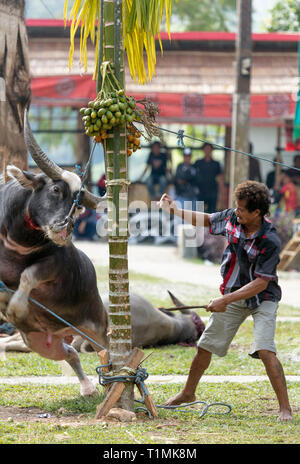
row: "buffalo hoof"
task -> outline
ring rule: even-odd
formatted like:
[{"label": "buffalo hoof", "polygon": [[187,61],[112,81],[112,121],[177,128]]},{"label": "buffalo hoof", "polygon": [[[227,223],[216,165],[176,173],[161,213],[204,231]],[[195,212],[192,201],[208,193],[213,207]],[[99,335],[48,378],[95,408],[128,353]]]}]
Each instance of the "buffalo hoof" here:
[{"label": "buffalo hoof", "polygon": [[99,392],[93,382],[87,378],[81,381],[80,391],[81,395],[85,397],[90,396],[99,396]]},{"label": "buffalo hoof", "polygon": [[7,317],[10,322],[17,326],[19,321],[20,322],[25,318],[28,313],[28,300],[27,295],[20,291],[17,291],[12,297],[8,305],[7,312]]}]

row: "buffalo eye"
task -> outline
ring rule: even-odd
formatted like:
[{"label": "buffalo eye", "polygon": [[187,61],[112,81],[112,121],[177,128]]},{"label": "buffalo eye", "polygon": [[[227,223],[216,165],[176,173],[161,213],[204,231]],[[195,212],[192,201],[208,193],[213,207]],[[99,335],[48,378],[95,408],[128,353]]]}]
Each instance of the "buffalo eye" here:
[{"label": "buffalo eye", "polygon": [[51,192],[56,194],[60,193],[60,188],[56,185],[55,185],[51,188]]}]

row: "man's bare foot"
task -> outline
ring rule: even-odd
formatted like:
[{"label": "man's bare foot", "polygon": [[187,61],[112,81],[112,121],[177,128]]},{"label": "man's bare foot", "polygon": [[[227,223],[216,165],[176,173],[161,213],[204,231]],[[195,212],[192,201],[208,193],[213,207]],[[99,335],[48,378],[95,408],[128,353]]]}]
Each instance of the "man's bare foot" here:
[{"label": "man's bare foot", "polygon": [[172,406],[179,405],[183,403],[190,403],[195,401],[196,400],[196,396],[193,394],[190,395],[185,393],[182,391],[173,397],[168,400],[164,403],[162,404],[165,406]]},{"label": "man's bare foot", "polygon": [[281,411],[280,410],[280,414],[278,418],[278,421],[288,421],[293,419],[292,411],[290,409],[286,409]]}]

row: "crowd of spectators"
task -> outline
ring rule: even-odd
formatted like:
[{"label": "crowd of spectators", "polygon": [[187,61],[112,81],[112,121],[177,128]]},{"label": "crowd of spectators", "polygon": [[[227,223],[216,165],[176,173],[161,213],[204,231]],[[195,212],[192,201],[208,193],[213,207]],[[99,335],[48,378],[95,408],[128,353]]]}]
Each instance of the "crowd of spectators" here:
[{"label": "crowd of spectators", "polygon": [[169,150],[159,142],[154,142],[148,157],[145,168],[138,181],[142,181],[146,173],[150,171],[149,175],[145,181],[152,201],[158,200],[165,191],[169,184],[173,184],[175,188],[175,199],[183,206],[185,202],[185,208],[195,209],[197,201],[203,201],[206,212],[212,212],[216,210],[218,195],[224,192],[224,177],[222,171],[221,165],[218,161],[214,160],[212,155],[213,147],[210,143],[204,143],[201,149],[204,151],[204,157],[192,164],[192,149],[187,147],[183,149],[183,161],[178,164],[174,176],[168,164],[170,157]]},{"label": "crowd of spectators", "polygon": [[[175,191],[175,200],[187,209],[196,209],[196,202],[202,202],[203,210],[209,214],[227,206],[228,192],[228,185],[225,184],[224,175],[220,162],[214,159],[213,154],[214,146],[206,141],[200,148],[204,155],[192,163],[192,149],[187,147],[182,150],[183,160],[177,165],[174,176],[168,164],[171,157],[168,149],[159,142],[153,142],[145,167],[139,181],[142,181],[146,173],[151,171],[145,181],[152,201],[158,200],[170,184],[174,185]],[[277,177],[274,171],[269,172],[264,180],[260,170],[259,161],[255,158],[249,157],[249,179],[266,183],[271,192],[273,201],[277,206],[277,210],[296,216],[300,214],[300,172],[292,169],[281,171]],[[300,153],[294,157],[294,167],[300,169]],[[249,153],[253,154],[253,146],[250,142]]]},{"label": "crowd of spectators", "polygon": [[[156,140],[152,145],[143,171],[138,181],[142,182],[146,174],[145,183],[152,201],[158,200],[171,184],[175,190],[175,200],[185,209],[195,210],[200,208],[207,213],[211,213],[228,206],[228,187],[225,183],[223,170],[220,162],[213,158],[214,146],[206,141],[200,148],[204,155],[192,163],[192,149],[186,146],[182,151],[182,160],[177,166],[174,173],[172,173],[171,162],[172,162],[170,150]],[[277,205],[277,213],[283,212],[295,217],[300,215],[300,171],[289,169],[280,171],[276,176],[276,169],[271,170],[264,180],[261,174],[259,160],[249,157],[249,179],[261,182],[265,182],[270,190],[274,204]],[[96,225],[98,217],[94,211],[86,210],[77,222],[74,231],[74,239],[97,240]],[[98,193],[102,196],[106,192],[105,181],[105,173],[97,184]],[[294,156],[294,167],[300,170],[300,153]],[[249,144],[249,153],[253,154],[253,145]]]}]

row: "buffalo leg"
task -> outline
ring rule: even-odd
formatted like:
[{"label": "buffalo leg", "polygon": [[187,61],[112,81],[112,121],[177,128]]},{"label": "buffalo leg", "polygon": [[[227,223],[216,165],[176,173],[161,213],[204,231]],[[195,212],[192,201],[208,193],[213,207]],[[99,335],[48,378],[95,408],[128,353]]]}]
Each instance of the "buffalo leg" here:
[{"label": "buffalo leg", "polygon": [[19,332],[18,332],[13,335],[5,337],[0,339],[0,352],[14,351],[17,352],[31,352],[30,348],[26,345],[21,336]]},{"label": "buffalo leg", "polygon": [[93,395],[97,390],[95,385],[91,382],[85,374],[82,368],[78,354],[75,348],[66,343],[62,337],[54,334],[41,332],[30,332],[30,333],[23,335],[25,343],[31,350],[36,352],[43,357],[57,361],[66,361],[71,366],[78,378],[81,386],[80,391],[83,396]]},{"label": "buffalo leg", "polygon": [[11,299],[8,306],[7,313],[8,319],[13,323],[14,323],[18,326],[18,322],[26,317],[28,313],[28,298],[31,291],[41,280],[37,277],[38,273],[38,266],[34,265],[27,268],[22,272],[18,289],[14,294]]},{"label": "buffalo leg", "polygon": [[82,396],[87,396],[92,395],[99,392],[93,383],[85,374],[82,368],[78,354],[75,348],[63,342],[63,348],[65,352],[65,359],[72,368],[76,374],[79,380],[80,384],[80,391]]}]

